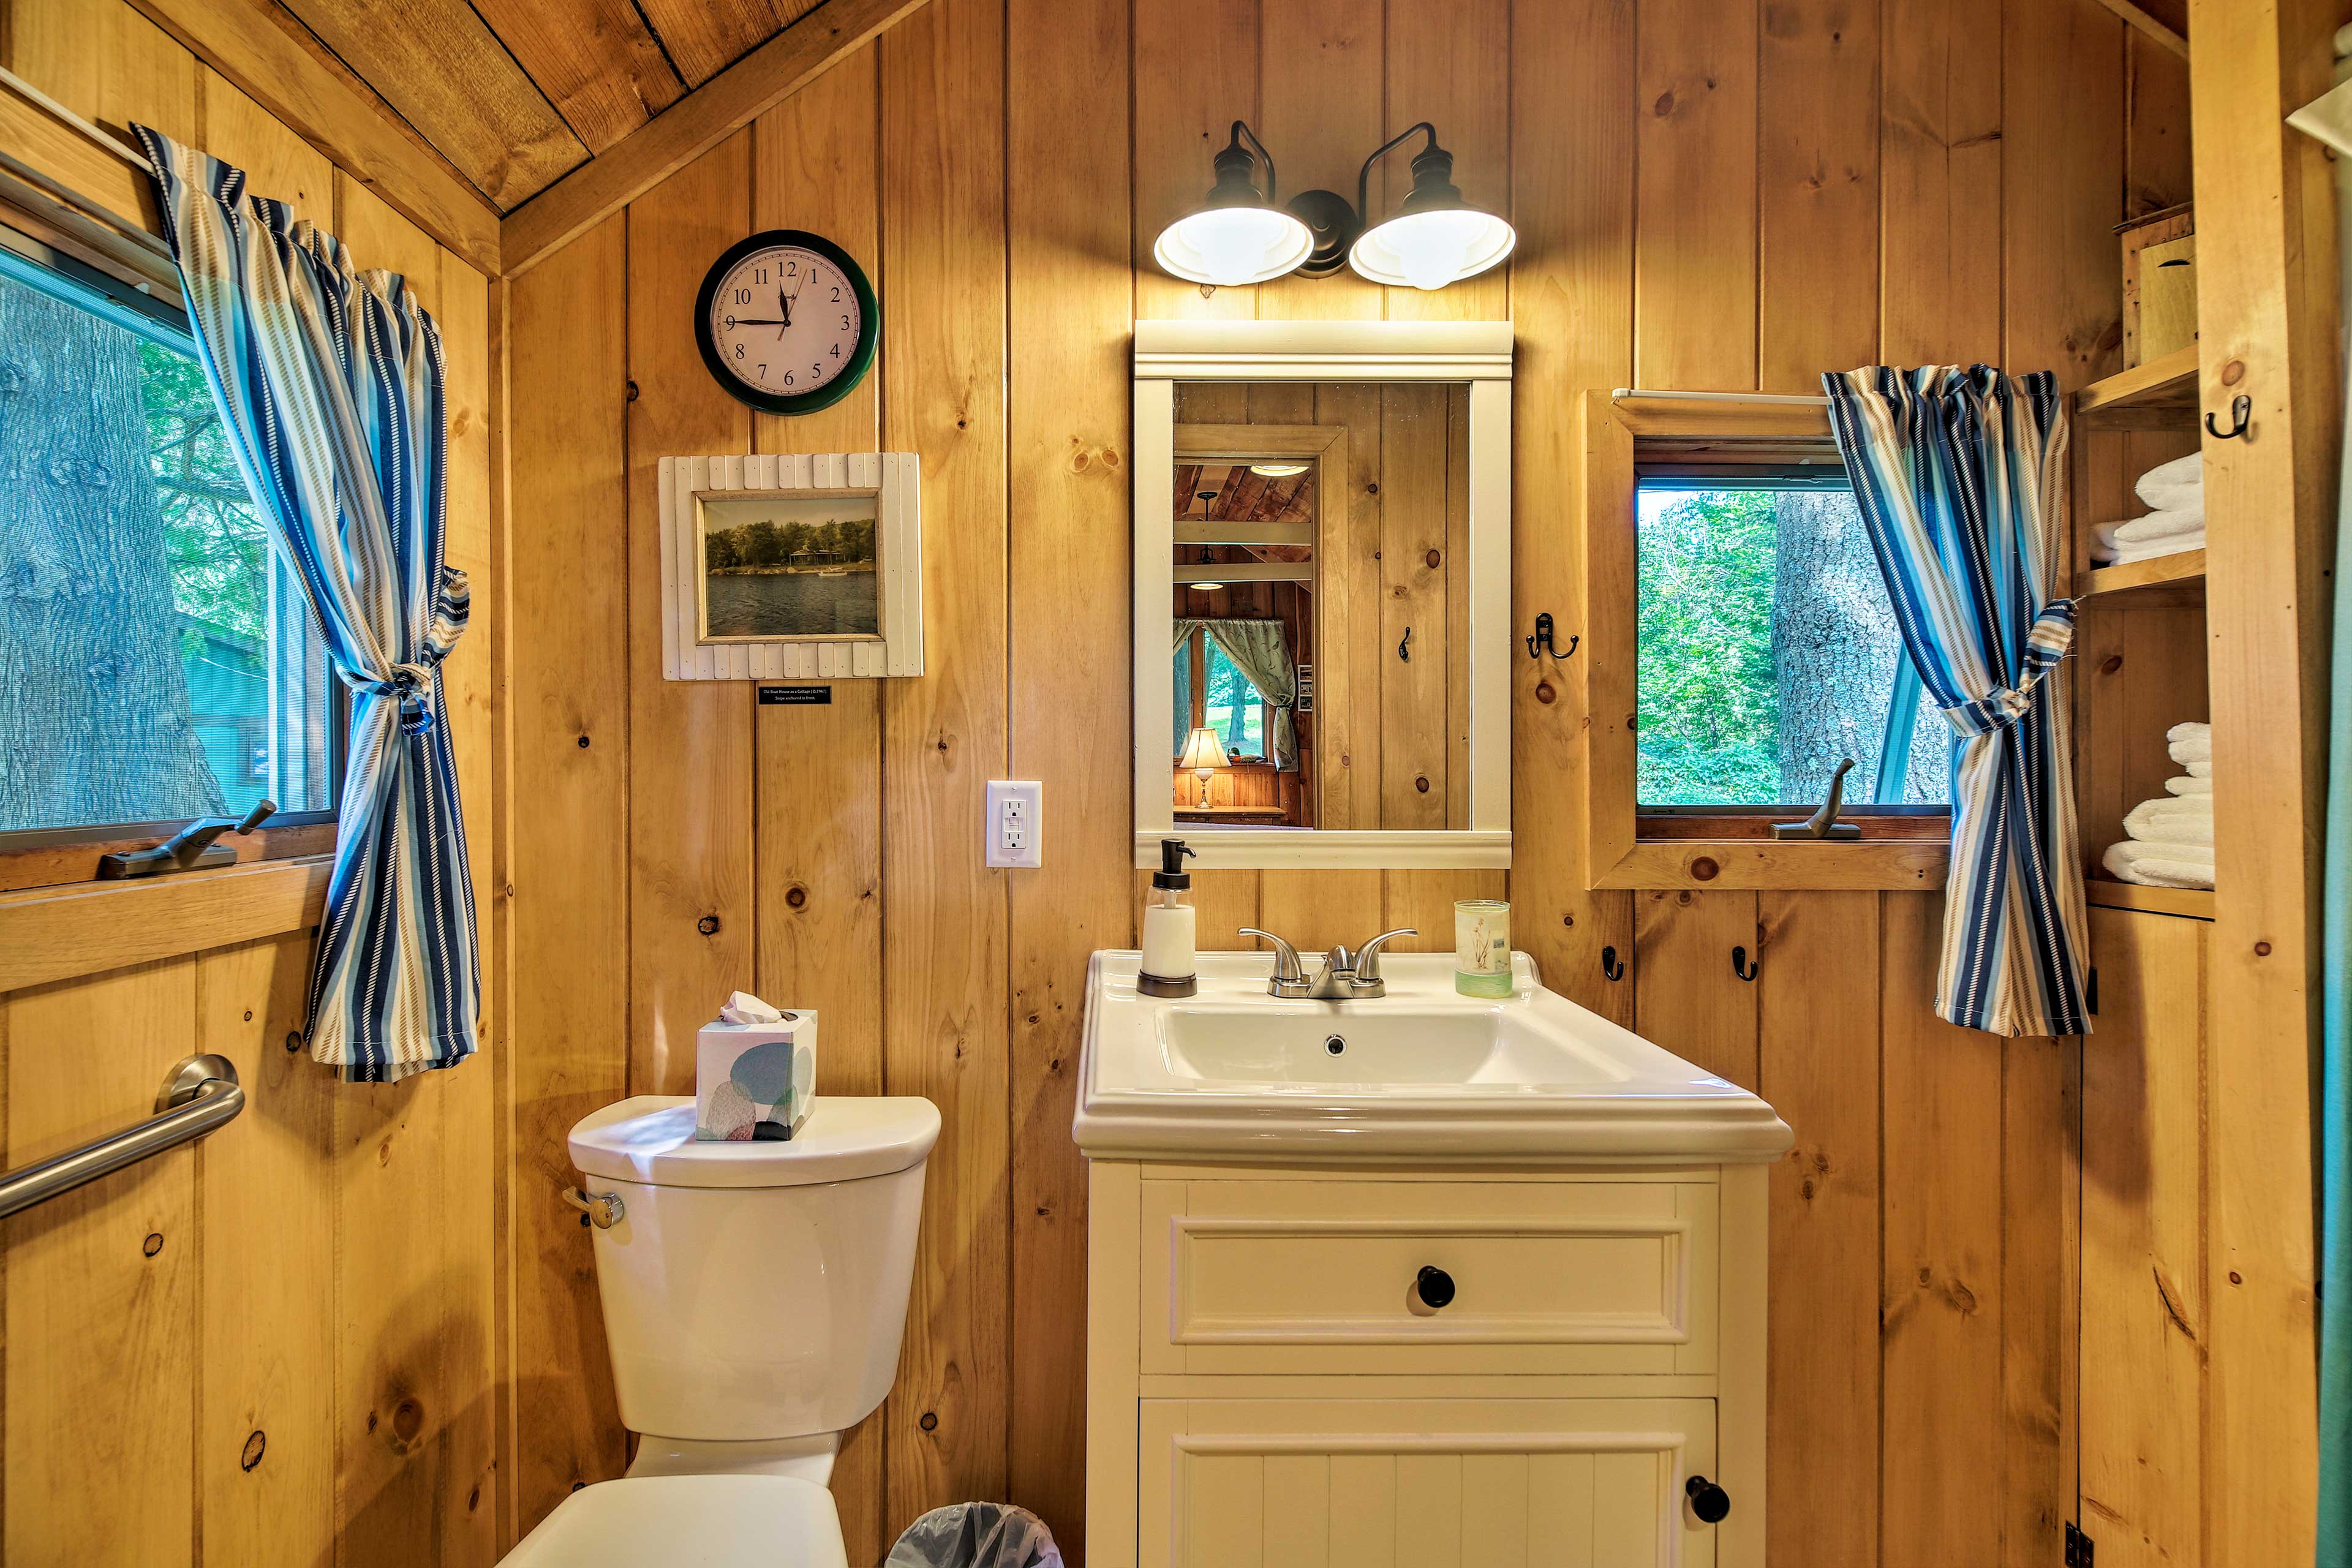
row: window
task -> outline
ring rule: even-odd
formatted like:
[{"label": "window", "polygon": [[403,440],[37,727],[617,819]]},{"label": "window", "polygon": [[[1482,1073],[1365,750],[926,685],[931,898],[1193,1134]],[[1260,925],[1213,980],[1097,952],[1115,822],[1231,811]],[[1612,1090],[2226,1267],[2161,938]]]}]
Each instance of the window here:
[{"label": "window", "polygon": [[1931,706],[1923,706],[1862,519],[1842,468],[1644,471],[1637,486],[1637,800],[1643,812],[1806,806],[1820,802],[1841,759],[1855,761],[1844,790],[1848,814],[1939,808],[1948,800],[1949,728]]},{"label": "window", "polygon": [[1257,762],[1265,757],[1267,709],[1263,696],[1213,639],[1197,627],[1174,652],[1175,712],[1174,754],[1180,753],[1191,729],[1199,725],[1216,731],[1229,755],[1236,751],[1245,759]]},{"label": "window", "polygon": [[184,320],[176,311],[10,232],[0,231],[0,847],[12,847],[210,815],[238,815],[266,797],[297,817],[332,811],[341,699],[297,584],[277,562],[228,447]]}]

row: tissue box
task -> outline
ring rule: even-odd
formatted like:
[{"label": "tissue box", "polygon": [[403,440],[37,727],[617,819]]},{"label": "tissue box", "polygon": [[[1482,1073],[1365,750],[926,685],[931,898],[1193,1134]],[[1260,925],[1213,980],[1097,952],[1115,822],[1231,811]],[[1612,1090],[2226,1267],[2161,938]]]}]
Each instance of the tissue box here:
[{"label": "tissue box", "polygon": [[780,1141],[792,1139],[808,1119],[814,1099],[814,1047],[818,1018],[813,1010],[785,1011],[776,1023],[741,1024],[716,1021],[699,1028],[697,1042],[697,1141]]}]

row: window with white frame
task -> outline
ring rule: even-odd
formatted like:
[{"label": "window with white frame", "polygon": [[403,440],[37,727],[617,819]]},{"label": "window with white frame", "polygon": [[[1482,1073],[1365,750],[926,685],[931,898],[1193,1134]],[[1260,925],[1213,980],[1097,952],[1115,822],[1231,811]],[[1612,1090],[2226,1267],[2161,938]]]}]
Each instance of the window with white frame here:
[{"label": "window with white frame", "polygon": [[342,700],[298,585],[269,549],[264,522],[240,477],[177,301],[162,301],[15,232],[0,228],[0,849],[247,811],[266,797],[295,822],[331,815],[338,784]]}]

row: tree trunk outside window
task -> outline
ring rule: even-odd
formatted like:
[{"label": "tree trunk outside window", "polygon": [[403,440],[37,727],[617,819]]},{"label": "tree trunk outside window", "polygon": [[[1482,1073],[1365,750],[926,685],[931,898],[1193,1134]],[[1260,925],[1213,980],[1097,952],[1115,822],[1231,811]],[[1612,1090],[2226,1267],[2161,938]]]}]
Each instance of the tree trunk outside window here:
[{"label": "tree trunk outside window", "polygon": [[0,283],[0,831],[188,816],[222,812],[225,800],[195,736],[175,625],[163,521],[150,466],[138,338],[127,331],[20,284]]}]

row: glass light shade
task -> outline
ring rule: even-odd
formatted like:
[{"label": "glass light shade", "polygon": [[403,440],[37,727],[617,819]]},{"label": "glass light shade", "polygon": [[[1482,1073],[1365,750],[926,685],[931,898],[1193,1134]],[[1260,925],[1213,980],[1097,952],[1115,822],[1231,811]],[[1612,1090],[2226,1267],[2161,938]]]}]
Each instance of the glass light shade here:
[{"label": "glass light shade", "polygon": [[1192,591],[1210,592],[1223,589],[1227,585],[1222,581],[1205,582],[1194,582],[1187,584]]},{"label": "glass light shade", "polygon": [[1357,273],[1376,283],[1433,290],[1487,270],[1508,256],[1516,243],[1516,232],[1503,218],[1463,205],[1402,214],[1367,231],[1354,243],[1349,261]]},{"label": "glass light shade", "polygon": [[1310,465],[1303,462],[1297,463],[1275,461],[1250,463],[1249,471],[1255,476],[1267,478],[1284,478],[1294,477],[1307,472]]},{"label": "glass light shade", "polygon": [[1226,764],[1226,755],[1222,741],[1214,730],[1205,727],[1196,727],[1191,730],[1178,763],[1179,768],[1192,770],[1205,780],[1213,771]]},{"label": "glass light shade", "polygon": [[1265,205],[1232,205],[1210,207],[1172,223],[1162,232],[1154,248],[1155,260],[1167,271],[1184,279],[1213,286],[1241,286],[1266,281],[1295,270],[1310,254],[1314,242],[1307,226],[1287,212]]}]

